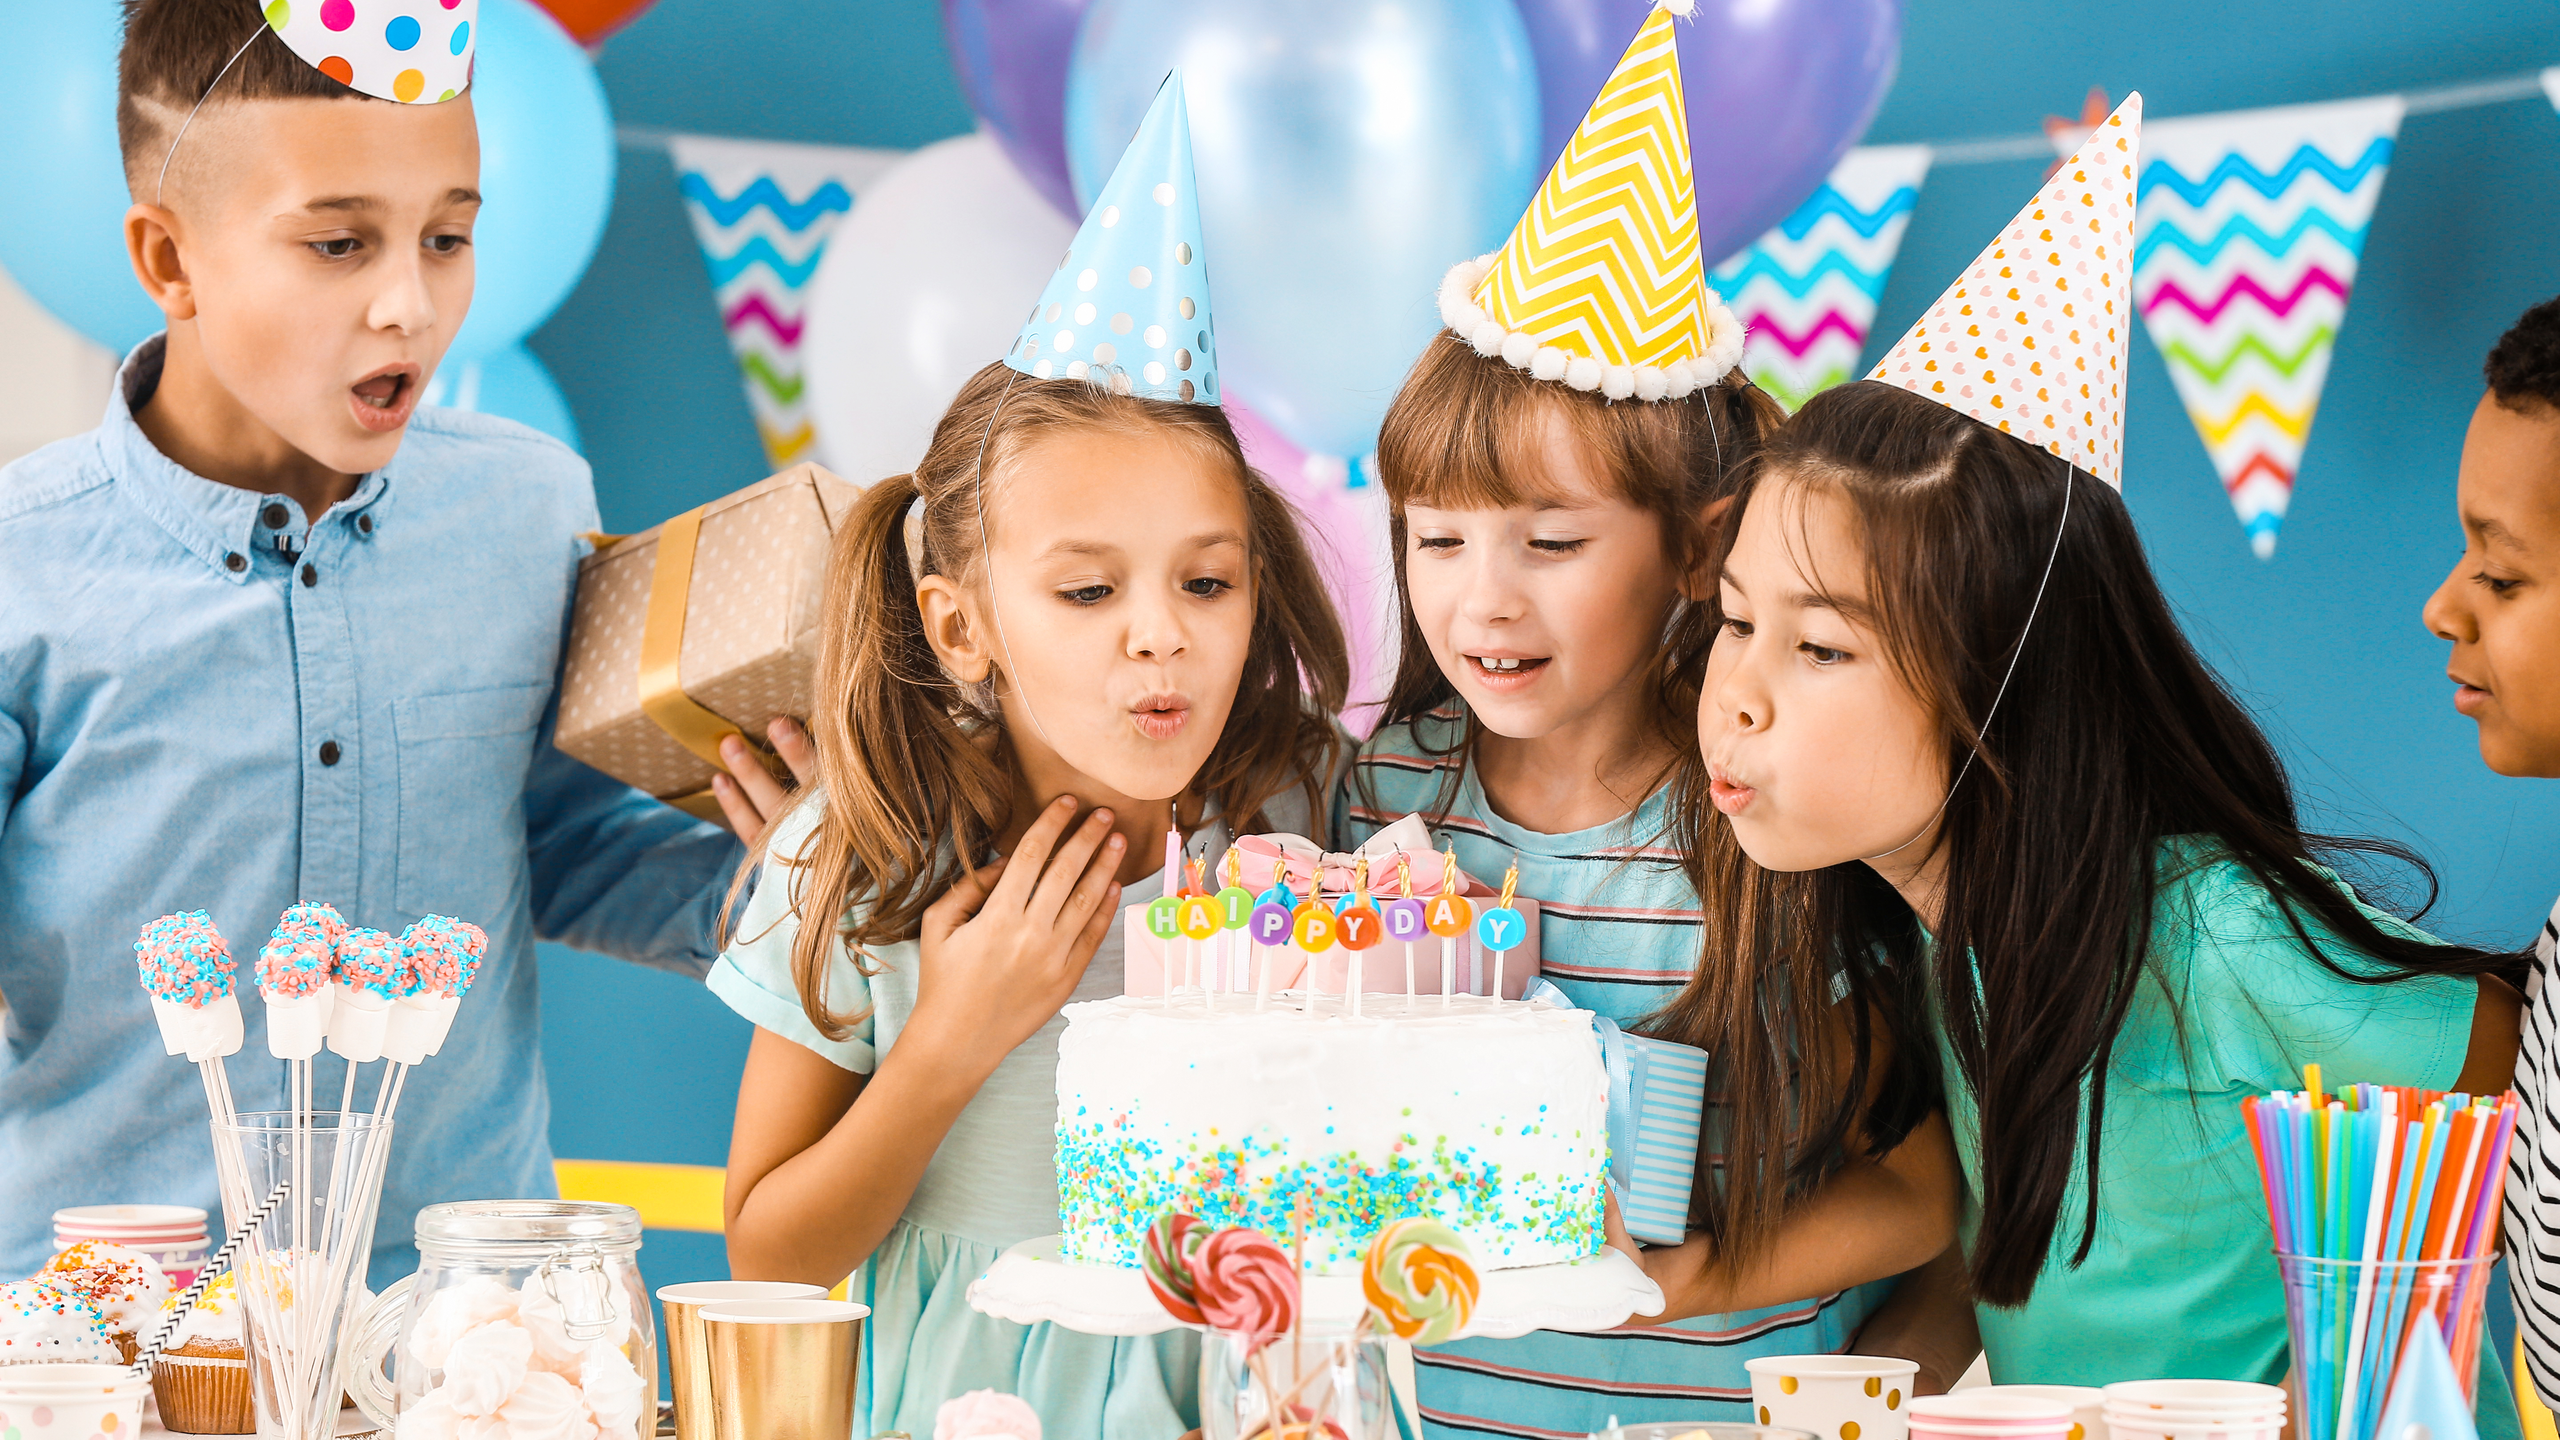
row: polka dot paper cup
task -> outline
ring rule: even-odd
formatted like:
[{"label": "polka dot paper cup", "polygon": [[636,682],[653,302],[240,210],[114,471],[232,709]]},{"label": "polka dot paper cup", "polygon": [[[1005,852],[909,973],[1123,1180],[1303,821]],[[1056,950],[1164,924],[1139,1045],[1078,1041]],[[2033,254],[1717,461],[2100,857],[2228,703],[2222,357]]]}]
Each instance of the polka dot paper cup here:
[{"label": "polka dot paper cup", "polygon": [[1761,1423],[1809,1432],[1817,1440],[1907,1440],[1909,1433],[1907,1406],[1918,1365],[1908,1360],[1848,1355],[1753,1358],[1745,1363],[1752,1379],[1754,1418]]},{"label": "polka dot paper cup", "polygon": [[126,1367],[100,1364],[37,1363],[0,1366],[0,1433],[21,1440],[124,1440],[139,1435],[148,1382]]}]

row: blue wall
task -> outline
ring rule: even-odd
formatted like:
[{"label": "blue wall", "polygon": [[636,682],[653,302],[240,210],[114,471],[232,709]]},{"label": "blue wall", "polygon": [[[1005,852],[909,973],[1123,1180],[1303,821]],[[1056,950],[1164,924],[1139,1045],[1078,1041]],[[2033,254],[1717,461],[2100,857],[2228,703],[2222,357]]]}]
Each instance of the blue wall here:
[{"label": "blue wall", "polygon": [[[2519,310],[2560,290],[2560,119],[2540,98],[2406,121],[2276,557],[2254,560],[2148,339],[2136,333],[2128,428],[2126,492],[2161,573],[2203,647],[2279,738],[2322,825],[2394,835],[2418,845],[2445,877],[2437,928],[2469,939],[2520,945],[2560,887],[2560,792],[2547,782],[2497,781],[2478,762],[2471,725],[2450,710],[2441,646],[2420,632],[2417,608],[2460,549],[2451,514],[2452,473],[2485,349]],[[2088,86],[2142,90],[2155,116],[2325,99],[2505,75],[2560,62],[2560,6],[2504,0],[2212,0],[1911,0],[1901,77],[1867,138],[1882,143],[2032,132],[2046,113],[2075,113]],[[762,457],[664,154],[627,149],[609,233],[586,283],[533,343],[568,395],[588,444],[609,529],[635,529],[760,477]],[[787,6],[771,0],[665,0],[603,48],[600,67],[622,125],[865,145],[912,146],[968,129],[930,0]],[[746,1029],[695,986],[550,948],[544,954],[555,1145],[568,1156],[721,1163]],[[2040,164],[1941,167],[1925,186],[1878,320],[1880,337],[1906,327],[2039,183]],[[652,1236],[647,1265],[662,1284],[716,1269],[716,1239]]]}]

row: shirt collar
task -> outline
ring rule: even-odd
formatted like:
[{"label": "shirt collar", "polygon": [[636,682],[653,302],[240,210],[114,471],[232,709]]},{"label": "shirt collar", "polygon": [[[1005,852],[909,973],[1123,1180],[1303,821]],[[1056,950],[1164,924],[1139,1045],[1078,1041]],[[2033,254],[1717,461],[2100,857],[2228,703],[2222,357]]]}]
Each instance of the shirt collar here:
[{"label": "shirt collar", "polygon": [[[133,411],[157,389],[165,357],[166,333],[147,339],[130,353],[118,371],[99,434],[104,460],[123,490],[186,549],[226,581],[245,583],[259,544],[272,544],[275,532],[262,526],[261,513],[271,503],[291,504],[280,494],[260,494],[200,477],[164,456],[137,424]],[[359,532],[369,537],[379,523],[389,478],[388,467],[363,476],[352,496],[330,510],[323,523],[354,526],[358,516],[372,513]]]}]

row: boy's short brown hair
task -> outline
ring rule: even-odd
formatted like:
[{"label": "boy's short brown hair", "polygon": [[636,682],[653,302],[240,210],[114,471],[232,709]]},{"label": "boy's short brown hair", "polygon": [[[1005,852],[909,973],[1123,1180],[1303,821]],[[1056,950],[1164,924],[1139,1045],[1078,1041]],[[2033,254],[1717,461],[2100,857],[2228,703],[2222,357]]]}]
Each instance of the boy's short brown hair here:
[{"label": "boy's short brown hair", "polygon": [[123,0],[124,30],[118,81],[118,134],[129,185],[140,199],[145,181],[162,163],[163,151],[187,115],[220,79],[226,99],[366,98],[303,61],[271,31],[257,0]]}]

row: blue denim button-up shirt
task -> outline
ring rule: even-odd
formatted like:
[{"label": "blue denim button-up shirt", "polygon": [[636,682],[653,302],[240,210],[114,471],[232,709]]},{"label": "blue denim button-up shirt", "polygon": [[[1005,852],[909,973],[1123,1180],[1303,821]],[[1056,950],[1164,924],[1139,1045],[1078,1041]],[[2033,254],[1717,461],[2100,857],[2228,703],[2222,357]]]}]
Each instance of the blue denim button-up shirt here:
[{"label": "blue denim button-up shirt", "polygon": [[[255,955],[282,908],[302,899],[334,903],[352,923],[395,932],[424,913],[454,914],[485,927],[491,947],[441,1053],[410,1073],[398,1112],[372,1267],[377,1282],[410,1269],[413,1213],[436,1200],[554,1194],[533,945],[537,936],[695,975],[709,968],[719,903],[740,852],[734,840],[565,757],[548,743],[555,682],[585,532],[598,527],[589,470],[575,453],[530,429],[470,413],[420,408],[394,460],[306,530],[296,505],[193,476],[159,454],[131,416],[159,379],[161,340],[129,357],[101,428],[0,468],[0,998],[0,1276],[28,1274],[48,1257],[50,1212],[70,1204],[175,1201],[218,1210],[204,1096],[193,1065],[165,1053],[132,953],[138,927],[166,911],[209,909],[249,981]],[[248,1040],[227,1068],[240,1110],[283,1108],[286,1066],[266,1054],[262,1006],[249,983],[242,1004]],[[335,1104],[343,1063],[323,1053],[316,1093]],[[363,1070],[360,1095],[370,1098],[379,1063]]]}]

